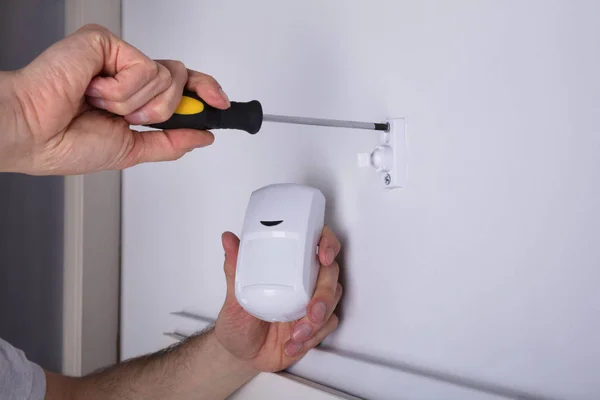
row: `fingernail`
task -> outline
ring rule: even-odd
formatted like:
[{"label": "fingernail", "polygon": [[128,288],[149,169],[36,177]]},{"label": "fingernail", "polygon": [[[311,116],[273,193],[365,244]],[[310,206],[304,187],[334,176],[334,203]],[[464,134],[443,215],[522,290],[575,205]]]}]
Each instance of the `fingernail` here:
[{"label": "fingernail", "polygon": [[326,312],[326,305],[322,302],[318,302],[312,307],[312,311],[311,314],[312,318],[315,323],[319,323],[322,322],[325,316]]},{"label": "fingernail", "polygon": [[292,337],[296,342],[303,342],[307,340],[311,334],[312,332],[312,327],[308,324],[304,323],[295,327]]},{"label": "fingernail", "polygon": [[135,125],[140,125],[148,123],[148,118],[147,114],[143,111],[137,111],[127,116],[127,120],[130,124]]},{"label": "fingernail", "polygon": [[335,257],[335,253],[333,249],[329,248],[326,252],[326,259],[327,265],[331,265],[334,261]]},{"label": "fingernail", "polygon": [[231,105],[230,101],[227,95],[222,89],[223,88],[219,88],[219,93],[220,95],[226,103],[228,107]]},{"label": "fingernail", "polygon": [[292,357],[299,353],[304,345],[301,343],[292,342],[288,342],[285,347],[285,352],[287,356]]},{"label": "fingernail", "polygon": [[205,143],[201,143],[194,146],[195,149],[199,148],[203,148],[208,146],[209,145]]}]

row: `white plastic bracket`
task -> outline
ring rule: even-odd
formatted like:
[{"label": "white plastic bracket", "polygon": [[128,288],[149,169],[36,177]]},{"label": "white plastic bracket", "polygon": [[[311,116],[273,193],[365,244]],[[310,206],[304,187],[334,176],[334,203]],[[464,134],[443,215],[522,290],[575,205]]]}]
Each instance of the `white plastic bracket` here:
[{"label": "white plastic bracket", "polygon": [[406,164],[405,157],[406,147],[405,136],[406,124],[404,118],[388,119],[389,131],[381,131],[380,145],[369,153],[362,153],[358,154],[358,163],[360,167],[371,167],[375,169],[379,177],[382,186],[387,189],[400,188],[406,186]]}]

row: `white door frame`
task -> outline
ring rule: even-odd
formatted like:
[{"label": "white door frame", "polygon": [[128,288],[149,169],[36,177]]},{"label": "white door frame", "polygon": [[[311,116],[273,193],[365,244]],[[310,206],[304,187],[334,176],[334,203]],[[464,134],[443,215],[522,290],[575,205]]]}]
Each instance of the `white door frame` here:
[{"label": "white door frame", "polygon": [[[63,320],[63,373],[72,376],[84,375],[102,367],[118,362],[120,270],[120,195],[121,175],[118,170],[77,176],[65,177],[64,271]],[[120,37],[121,31],[121,0],[66,0],[65,34],[70,34],[87,23],[96,23],[106,27]]]}]

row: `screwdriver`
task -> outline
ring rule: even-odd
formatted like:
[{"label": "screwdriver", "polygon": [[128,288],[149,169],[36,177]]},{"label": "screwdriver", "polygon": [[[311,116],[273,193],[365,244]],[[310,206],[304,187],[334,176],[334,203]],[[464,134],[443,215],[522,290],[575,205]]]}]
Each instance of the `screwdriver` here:
[{"label": "screwdriver", "polygon": [[186,128],[199,130],[228,129],[242,130],[255,135],[261,128],[263,121],[292,124],[360,129],[383,131],[389,130],[389,124],[312,118],[263,114],[262,106],[260,102],[256,100],[245,102],[231,102],[230,108],[223,110],[212,107],[208,104],[195,93],[185,90],[179,104],[171,118],[164,122],[147,125],[161,130]]}]

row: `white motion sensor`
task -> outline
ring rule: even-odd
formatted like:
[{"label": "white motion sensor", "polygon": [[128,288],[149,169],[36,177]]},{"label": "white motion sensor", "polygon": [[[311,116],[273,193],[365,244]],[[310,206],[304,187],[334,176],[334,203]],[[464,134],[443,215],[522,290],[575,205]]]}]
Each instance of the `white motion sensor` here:
[{"label": "white motion sensor", "polygon": [[320,265],[317,252],[317,248],[324,224],[325,197],[319,190],[309,186],[287,183],[270,185],[259,189],[252,193],[246,212],[243,228],[241,233],[235,280],[235,293],[238,303],[249,313],[262,320],[273,322],[282,322],[293,321],[306,315],[306,308],[313,294]]}]

